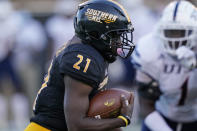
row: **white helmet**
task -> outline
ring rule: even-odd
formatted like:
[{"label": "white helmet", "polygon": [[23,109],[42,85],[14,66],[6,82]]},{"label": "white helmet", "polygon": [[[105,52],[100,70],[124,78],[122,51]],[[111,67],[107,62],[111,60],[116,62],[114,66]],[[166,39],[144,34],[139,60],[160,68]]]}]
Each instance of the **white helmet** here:
[{"label": "white helmet", "polygon": [[191,49],[197,45],[197,8],[189,2],[184,0],[180,0],[178,1],[174,1],[169,4],[164,10],[163,14],[159,23],[158,26],[159,35],[164,44],[164,48],[167,52],[168,53],[174,56],[175,56],[175,51],[181,46],[185,46]]}]

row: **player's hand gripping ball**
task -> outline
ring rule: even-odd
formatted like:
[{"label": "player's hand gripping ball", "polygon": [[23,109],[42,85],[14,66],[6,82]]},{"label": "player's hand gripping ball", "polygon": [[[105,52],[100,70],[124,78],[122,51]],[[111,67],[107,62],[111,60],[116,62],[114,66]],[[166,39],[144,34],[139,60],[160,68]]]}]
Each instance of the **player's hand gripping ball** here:
[{"label": "player's hand gripping ball", "polygon": [[103,118],[115,118],[120,115],[120,110],[122,105],[121,104],[121,95],[124,95],[127,100],[129,100],[129,103],[132,104],[133,104],[133,101],[134,97],[132,93],[128,91],[122,89],[118,89],[112,88],[107,90],[101,91],[94,96],[90,101],[88,113],[87,112],[88,117],[92,117],[100,119]]}]

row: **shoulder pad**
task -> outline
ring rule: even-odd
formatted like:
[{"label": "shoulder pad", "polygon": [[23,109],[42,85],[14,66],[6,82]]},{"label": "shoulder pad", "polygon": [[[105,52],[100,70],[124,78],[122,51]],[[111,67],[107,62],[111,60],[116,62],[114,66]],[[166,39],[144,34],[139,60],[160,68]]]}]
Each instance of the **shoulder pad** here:
[{"label": "shoulder pad", "polygon": [[133,54],[132,57],[132,58],[140,64],[144,63],[148,64],[153,62],[157,60],[161,55],[160,49],[158,45],[159,44],[160,44],[158,40],[153,34],[148,34],[150,35],[147,35],[141,38],[137,44]]},{"label": "shoulder pad", "polygon": [[137,45],[136,49],[137,51],[140,55],[141,59],[149,63],[150,62],[151,62],[158,59],[160,57],[161,53],[159,48],[159,44],[160,44],[158,40],[153,34],[150,34],[146,36],[141,38],[139,41],[139,43]]},{"label": "shoulder pad", "polygon": [[67,50],[61,57],[59,64],[60,73],[65,74],[63,75],[68,75],[76,79],[86,83],[93,87],[98,87],[98,86],[105,74],[105,69],[107,66],[102,57],[96,50],[91,47],[87,45],[79,44],[74,44],[76,45],[71,45],[71,46],[67,48]]},{"label": "shoulder pad", "polygon": [[135,67],[143,72],[148,74],[155,79],[158,75],[160,71],[161,67],[160,66],[161,64],[159,60],[161,57],[161,50],[159,46],[158,45],[160,44],[157,38],[152,34],[149,34],[142,38],[141,38],[132,56],[132,62],[135,66]]}]

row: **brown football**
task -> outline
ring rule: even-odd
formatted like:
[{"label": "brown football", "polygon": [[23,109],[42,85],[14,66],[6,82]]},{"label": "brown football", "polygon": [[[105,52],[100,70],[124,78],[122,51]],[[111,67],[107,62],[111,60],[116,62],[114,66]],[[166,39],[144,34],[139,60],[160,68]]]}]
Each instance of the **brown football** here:
[{"label": "brown football", "polygon": [[[131,92],[121,89],[113,88],[112,89],[108,89],[103,91],[101,91],[94,96],[90,101],[88,113],[87,112],[88,117],[92,117],[100,119],[103,118],[113,118],[117,117],[120,113],[121,103],[121,99],[120,99],[122,94],[125,95],[126,99],[130,100],[131,96],[132,98],[134,97]],[[129,103],[133,102],[133,100],[131,101],[129,101]]]}]

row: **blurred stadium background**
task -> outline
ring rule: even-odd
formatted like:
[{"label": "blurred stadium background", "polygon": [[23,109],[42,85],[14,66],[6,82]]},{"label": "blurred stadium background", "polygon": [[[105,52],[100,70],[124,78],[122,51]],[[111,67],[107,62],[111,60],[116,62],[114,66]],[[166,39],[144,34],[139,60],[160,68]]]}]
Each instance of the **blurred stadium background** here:
[{"label": "blurred stadium background", "polygon": [[[29,123],[29,119],[32,115],[32,107],[34,99],[42,83],[45,72],[47,71],[48,65],[55,51],[59,47],[74,35],[73,20],[73,16],[77,10],[77,5],[86,0],[9,0],[0,0],[0,131],[19,131],[24,130],[25,126]],[[135,29],[134,36],[134,41],[136,45],[139,38],[152,30],[154,26],[161,14],[161,12],[164,7],[170,0],[116,0],[119,2],[126,8],[131,18]],[[135,92],[135,90],[133,82],[135,71],[132,66],[129,59],[125,61],[118,59],[115,63],[110,66],[110,78],[109,86],[124,88]],[[124,128],[124,131],[140,131],[141,119],[139,114],[137,97],[135,100],[135,107],[131,126]],[[197,1],[193,0],[195,4]]]}]

